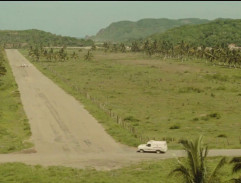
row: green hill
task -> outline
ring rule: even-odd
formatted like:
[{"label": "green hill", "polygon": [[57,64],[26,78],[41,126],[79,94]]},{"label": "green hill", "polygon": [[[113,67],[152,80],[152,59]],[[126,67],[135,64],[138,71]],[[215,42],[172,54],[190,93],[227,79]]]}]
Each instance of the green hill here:
[{"label": "green hill", "polygon": [[160,18],[162,19],[142,19],[136,22],[128,21],[124,21],[116,22],[111,24],[106,28],[100,30],[96,35],[97,36],[93,36],[90,38],[96,41],[115,41],[113,42],[129,41],[144,38],[158,32],[163,32],[174,27],[176,27],[188,24],[200,24],[209,22],[210,21],[205,19],[191,18],[174,20],[172,19]]},{"label": "green hill", "polygon": [[209,23],[198,25],[187,25],[180,27],[174,28],[166,31],[166,32],[159,34],[155,34],[149,37],[152,39],[169,41],[175,44],[182,41],[188,42],[194,45],[198,46],[203,45],[208,46],[212,46],[224,44],[226,45],[232,43],[233,43],[240,46],[241,44],[241,19],[235,19],[237,20],[229,19],[218,19]]},{"label": "green hill", "polygon": [[35,44],[46,46],[64,46],[62,45],[71,46],[83,46],[92,45],[94,41],[90,40],[78,39],[73,37],[63,36],[57,35],[47,32],[39,30],[33,29],[29,30],[17,30],[19,31],[11,30],[0,30],[0,44],[5,46],[6,47],[23,47],[28,45]]}]

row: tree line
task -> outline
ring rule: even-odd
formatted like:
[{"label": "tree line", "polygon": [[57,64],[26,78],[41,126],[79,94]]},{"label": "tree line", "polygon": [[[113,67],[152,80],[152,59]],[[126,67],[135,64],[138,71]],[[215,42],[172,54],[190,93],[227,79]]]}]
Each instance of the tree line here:
[{"label": "tree line", "polygon": [[[48,61],[67,61],[71,59],[73,60],[77,60],[80,59],[78,52],[82,52],[82,49],[78,49],[77,51],[73,51],[72,53],[68,52],[66,46],[63,46],[62,48],[55,50],[52,48],[45,48],[42,46],[30,46],[28,50],[28,56],[34,60],[32,61],[40,61],[41,58],[43,58],[47,60]],[[97,49],[95,45],[93,45],[90,51],[89,49],[86,54],[84,56],[84,60],[92,60],[94,56],[93,55],[92,51]]]},{"label": "tree line", "polygon": [[214,47],[196,46],[192,45],[187,42],[182,41],[179,43],[174,45],[174,44],[168,41],[161,41],[153,40],[155,41],[148,40],[144,40],[146,41],[138,42],[136,41],[132,42],[130,46],[125,46],[124,43],[117,44],[113,44],[105,42],[103,45],[104,51],[117,52],[125,52],[129,51],[134,52],[142,52],[149,56],[155,55],[160,57],[164,59],[169,58],[174,59],[178,59],[184,61],[190,58],[195,58],[204,59],[208,61],[214,65],[225,65],[231,67],[237,68],[241,68],[241,49],[238,47],[230,47],[224,44],[218,45]]},{"label": "tree line", "polygon": [[[209,62],[214,65],[220,65],[227,66],[231,68],[241,68],[241,49],[238,47],[230,47],[227,45],[222,44],[214,47],[195,46],[183,41],[175,45],[168,41],[146,40],[141,42],[134,41],[128,46],[123,43],[118,43],[114,44],[112,43],[104,42],[101,49],[105,52],[123,52],[121,53],[131,52],[135,53],[137,52],[141,52],[149,56],[157,56],[162,59],[175,59],[183,61],[190,59],[196,58],[206,60],[206,63]],[[44,57],[49,61],[66,61],[70,59],[70,58],[75,60],[79,59],[79,55],[74,51],[70,55],[66,50],[66,46],[56,51],[52,50],[54,48],[46,49],[40,46],[30,46],[29,52],[29,56],[32,57],[35,61],[39,61],[40,57]],[[85,60],[90,60],[94,57],[92,51],[94,51],[98,48],[94,45],[92,47],[84,57]]]},{"label": "tree line", "polygon": [[75,60],[79,58],[78,54],[75,52],[74,52],[70,55],[67,53],[66,48],[65,46],[56,51],[55,52],[53,48],[47,49],[46,49],[40,46],[34,46],[36,47],[31,46],[29,47],[28,56],[30,57],[35,61],[40,61],[40,58],[44,58],[49,61],[66,61],[70,59],[70,58],[75,59]]}]

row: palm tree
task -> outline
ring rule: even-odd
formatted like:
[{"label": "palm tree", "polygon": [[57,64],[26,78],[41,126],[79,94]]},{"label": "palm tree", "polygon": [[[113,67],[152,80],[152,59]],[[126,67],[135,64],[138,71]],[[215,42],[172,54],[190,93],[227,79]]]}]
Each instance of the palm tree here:
[{"label": "palm tree", "polygon": [[92,59],[93,57],[93,53],[92,55],[91,51],[88,50],[87,54],[85,55],[84,56],[84,60],[88,60],[87,61]]},{"label": "palm tree", "polygon": [[[235,157],[229,162],[232,164],[234,164],[232,170],[233,173],[241,172],[241,157]],[[235,183],[241,183],[241,175],[239,178],[234,178],[230,180],[233,181]]]},{"label": "palm tree", "polygon": [[110,48],[110,44],[106,42],[104,42],[103,47],[104,47],[104,51],[107,52]]},{"label": "palm tree", "polygon": [[122,44],[121,42],[120,46],[120,50],[123,54],[124,53],[126,52],[126,48],[123,42]]},{"label": "palm tree", "polygon": [[177,174],[181,175],[184,179],[184,183],[208,183],[219,182],[218,180],[217,174],[220,169],[226,162],[226,158],[224,157],[221,159],[215,168],[211,173],[209,172],[206,164],[206,160],[208,152],[208,148],[202,144],[202,136],[201,136],[193,142],[191,141],[184,140],[181,142],[184,147],[185,152],[186,150],[187,156],[186,163],[182,163],[182,162],[178,160],[178,165],[175,169],[170,172],[170,175]]},{"label": "palm tree", "polygon": [[96,45],[94,43],[91,48],[92,51],[95,51],[96,49]]},{"label": "palm tree", "polygon": [[113,44],[111,51],[113,52],[117,52],[118,50],[117,44]]},{"label": "palm tree", "polygon": [[138,43],[135,41],[136,42],[132,42],[131,49],[132,52],[139,52],[140,50]]}]

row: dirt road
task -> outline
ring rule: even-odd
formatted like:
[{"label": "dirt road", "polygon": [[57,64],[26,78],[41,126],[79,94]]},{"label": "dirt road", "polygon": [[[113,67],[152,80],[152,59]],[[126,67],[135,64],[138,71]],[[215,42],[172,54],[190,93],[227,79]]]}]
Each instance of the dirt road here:
[{"label": "dirt road", "polygon": [[[52,165],[61,165],[82,168],[91,166],[97,169],[107,169],[118,168],[125,165],[142,160],[153,159],[160,159],[184,156],[184,152],[180,150],[179,151],[169,150],[166,154],[140,153],[136,153],[136,148],[127,147],[114,141],[112,137],[107,134],[102,126],[97,122],[95,118],[90,115],[79,102],[60,88],[40,72],[26,59],[17,50],[9,49],[6,52],[14,75],[20,91],[22,103],[30,123],[32,134],[31,140],[35,145],[36,153],[17,153],[0,155],[0,162],[23,162],[29,164],[40,164],[45,166]],[[211,156],[221,155],[234,156],[241,155],[241,149],[239,150],[214,150],[210,152]],[[20,67],[24,64],[28,65],[28,67]]]}]

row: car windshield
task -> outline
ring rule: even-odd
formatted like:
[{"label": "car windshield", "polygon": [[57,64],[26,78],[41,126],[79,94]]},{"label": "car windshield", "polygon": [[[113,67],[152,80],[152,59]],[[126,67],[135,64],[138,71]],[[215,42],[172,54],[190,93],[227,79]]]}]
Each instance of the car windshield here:
[{"label": "car windshield", "polygon": [[147,144],[148,147],[151,147],[151,144]]}]

